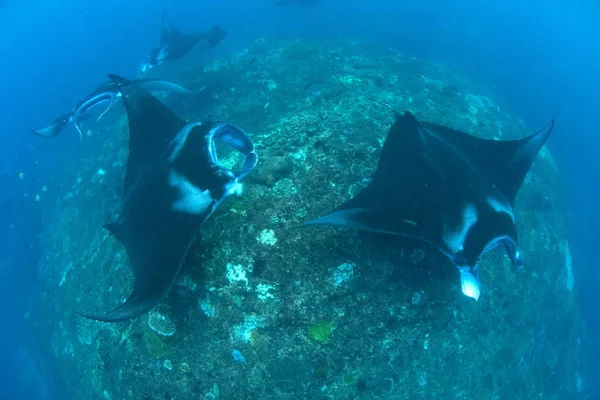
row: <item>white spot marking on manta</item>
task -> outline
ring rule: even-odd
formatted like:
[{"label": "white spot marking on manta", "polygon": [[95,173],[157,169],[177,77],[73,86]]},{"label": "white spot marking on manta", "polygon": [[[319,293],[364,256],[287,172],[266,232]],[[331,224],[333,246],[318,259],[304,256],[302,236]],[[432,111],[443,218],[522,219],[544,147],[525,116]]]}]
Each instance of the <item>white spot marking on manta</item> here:
[{"label": "white spot marking on manta", "polygon": [[508,215],[511,219],[514,224],[515,220],[514,213],[511,206],[505,203],[491,197],[486,197],[486,200],[488,204],[492,209],[498,213],[504,213]]},{"label": "white spot marking on manta", "polygon": [[476,301],[480,298],[480,286],[478,278],[471,273],[468,267],[459,267],[460,274],[461,280],[461,289],[464,295],[468,297],[472,298]]},{"label": "white spot marking on manta", "polygon": [[411,225],[416,226],[418,225],[415,221],[404,219],[404,223],[405,222]]},{"label": "white spot marking on manta", "polygon": [[187,125],[181,130],[173,140],[172,143],[175,146],[169,157],[169,161],[173,162],[176,159],[183,148],[191,131],[194,127],[202,125],[202,122],[196,122]]},{"label": "white spot marking on manta", "polygon": [[242,184],[238,182],[237,178],[231,182],[227,184],[225,188],[225,192],[226,196],[234,195],[239,196],[243,195],[244,188]]},{"label": "white spot marking on manta", "polygon": [[446,222],[445,220],[443,239],[447,247],[451,250],[452,254],[456,254],[463,250],[466,237],[471,227],[477,222],[478,216],[477,209],[471,204],[467,204],[463,210],[462,223],[459,230],[451,231]]},{"label": "white spot marking on manta", "polygon": [[162,46],[156,59],[157,59],[157,62],[164,62],[165,60],[169,55],[168,46]]},{"label": "white spot marking on manta", "polygon": [[172,203],[172,208],[177,211],[183,212],[196,215],[201,214],[206,211],[213,201],[209,190],[202,190],[192,184],[188,179],[174,171],[171,171],[169,178],[169,184],[179,190],[180,198]]}]

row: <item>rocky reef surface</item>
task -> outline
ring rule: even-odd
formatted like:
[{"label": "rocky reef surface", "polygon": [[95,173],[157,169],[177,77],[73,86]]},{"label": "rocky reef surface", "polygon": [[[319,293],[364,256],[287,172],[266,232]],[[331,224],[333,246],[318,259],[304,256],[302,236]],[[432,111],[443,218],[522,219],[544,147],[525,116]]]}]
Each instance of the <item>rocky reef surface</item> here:
[{"label": "rocky reef surface", "polygon": [[561,181],[556,165],[545,147],[536,159],[515,202],[521,246],[526,256],[525,268],[518,272],[501,249],[485,254],[481,263],[483,294],[477,303],[461,294],[458,272],[438,250],[412,240],[349,230],[300,226],[303,221],[322,215],[361,191],[373,171],[386,134],[393,121],[392,113],[366,96],[370,96],[399,110],[411,110],[420,120],[438,123],[485,138],[512,139],[526,135],[531,129],[494,100],[493,91],[475,86],[449,68],[367,43],[259,40],[246,50],[206,65],[192,65],[163,77],[191,88],[207,87],[194,99],[161,98],[187,119],[219,118],[238,125],[250,134],[257,145],[259,165],[244,181],[245,193],[222,204],[205,225],[168,297],[147,315],[130,322],[111,324],[82,319],[74,311],[96,313],[112,309],[128,297],[133,282],[125,249],[101,227],[115,218],[119,208],[127,153],[127,123],[122,107],[117,107],[84,137],[77,169],[69,159],[39,205],[47,208],[46,230],[41,239],[44,252],[38,275],[46,283],[39,314],[30,317],[46,339],[75,398],[88,399],[467,399],[584,399],[582,378],[585,368],[580,357],[585,340],[574,294]]}]

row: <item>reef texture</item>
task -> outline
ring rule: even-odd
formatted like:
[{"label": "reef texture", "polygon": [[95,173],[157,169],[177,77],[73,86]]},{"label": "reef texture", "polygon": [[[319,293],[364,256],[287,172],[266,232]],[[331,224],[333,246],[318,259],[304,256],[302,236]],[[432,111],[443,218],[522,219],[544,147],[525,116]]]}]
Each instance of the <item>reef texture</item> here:
[{"label": "reef texture", "polygon": [[89,399],[451,399],[584,399],[582,376],[586,370],[580,357],[585,340],[577,308],[566,240],[567,222],[559,173],[547,149],[540,151],[515,202],[521,247],[526,257],[525,269],[517,271],[500,248],[485,255],[480,265],[484,292],[477,303],[461,294],[458,272],[438,250],[412,240],[351,230],[299,226],[304,221],[324,214],[358,193],[374,170],[383,141],[394,119],[391,112],[364,95],[370,96],[400,111],[410,110],[421,120],[442,124],[486,138],[511,139],[524,136],[533,129],[495,103],[493,92],[474,86],[446,67],[364,43],[310,42],[272,42],[260,39],[247,50],[207,65],[191,67],[164,77],[192,88],[206,85],[206,89],[194,99],[161,98],[187,119],[219,118],[239,125],[255,139],[260,164],[244,181],[245,193],[222,204],[203,227],[201,238],[193,247],[179,279],[162,304],[146,316],[127,323],[109,324],[82,319],[75,311],[97,313],[112,310],[128,296],[133,282],[125,249],[101,227],[115,218],[119,208],[127,151],[127,122],[121,105],[84,137],[77,170],[70,159],[38,206],[46,207],[47,225],[41,239],[45,254],[38,275],[46,284],[39,315],[31,317],[48,342],[74,398]]}]

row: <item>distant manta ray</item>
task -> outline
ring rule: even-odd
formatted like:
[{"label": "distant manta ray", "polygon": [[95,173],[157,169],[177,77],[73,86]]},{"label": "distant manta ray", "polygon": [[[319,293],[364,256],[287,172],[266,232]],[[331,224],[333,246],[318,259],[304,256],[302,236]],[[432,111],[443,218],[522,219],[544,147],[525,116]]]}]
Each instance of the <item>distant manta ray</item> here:
[{"label": "distant manta ray", "polygon": [[308,6],[316,6],[321,4],[324,2],[321,0],[280,0],[273,4],[274,7],[279,6],[289,5]]},{"label": "distant manta ray", "polygon": [[[190,248],[199,235],[202,225],[226,198],[239,192],[239,181],[255,167],[257,160],[253,142],[248,135],[239,128],[226,122],[210,121],[186,122],[179,118],[165,105],[135,83],[118,76],[109,75],[121,91],[128,117],[129,133],[129,149],[121,209],[117,220],[105,226],[125,248],[134,274],[133,291],[125,302],[112,311],[102,315],[82,315],[87,318],[108,322],[122,321],[137,317],[149,311],[165,297],[177,277]],[[217,142],[228,145],[244,157],[239,169],[230,169],[220,165],[216,148]]]},{"label": "distant manta ray", "polygon": [[166,13],[163,13],[163,19],[161,33],[160,44],[150,52],[145,63],[141,67],[139,71],[139,77],[143,76],[148,70],[164,63],[180,59],[195,47],[202,45],[207,48],[212,48],[218,45],[225,37],[225,31],[218,25],[216,25],[208,31],[192,34],[183,34],[170,23],[167,18]]},{"label": "distant manta ray", "polygon": [[[96,121],[97,122],[106,114],[115,102],[121,95],[118,85],[111,81],[108,81],[97,88],[85,97],[76,105],[72,111],[57,118],[44,128],[31,131],[37,136],[49,138],[54,137],[61,133],[67,123],[72,122],[79,133],[81,141],[83,136],[81,122],[89,117],[91,110],[103,105],[106,107],[99,116]],[[167,81],[155,79],[140,79],[133,82],[151,91],[164,91],[170,93],[191,94],[201,92],[204,88],[196,92],[188,90],[174,83]]]},{"label": "distant manta ray", "polygon": [[523,139],[507,141],[485,140],[436,124],[417,121],[413,114],[407,112],[403,115],[397,114],[395,122],[389,131],[380,156],[378,167],[369,185],[359,194],[327,215],[305,223],[309,225],[330,225],[410,237],[432,244],[449,257],[460,273],[462,293],[477,300],[480,295],[478,263],[483,253],[503,244],[512,262],[517,266],[522,265],[522,256],[517,247],[517,234],[513,204],[516,195],[534,159],[553,129],[554,121],[540,131]]}]

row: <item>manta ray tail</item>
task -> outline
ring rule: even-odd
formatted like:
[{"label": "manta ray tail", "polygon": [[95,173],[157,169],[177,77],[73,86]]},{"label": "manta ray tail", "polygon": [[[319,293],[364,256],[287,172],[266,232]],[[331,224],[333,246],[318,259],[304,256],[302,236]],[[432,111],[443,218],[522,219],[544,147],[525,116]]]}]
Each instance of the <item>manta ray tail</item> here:
[{"label": "manta ray tail", "polygon": [[32,133],[38,136],[43,137],[50,138],[55,137],[63,131],[67,123],[71,120],[72,112],[67,114],[63,115],[52,122],[44,128],[37,130],[32,130]]}]

